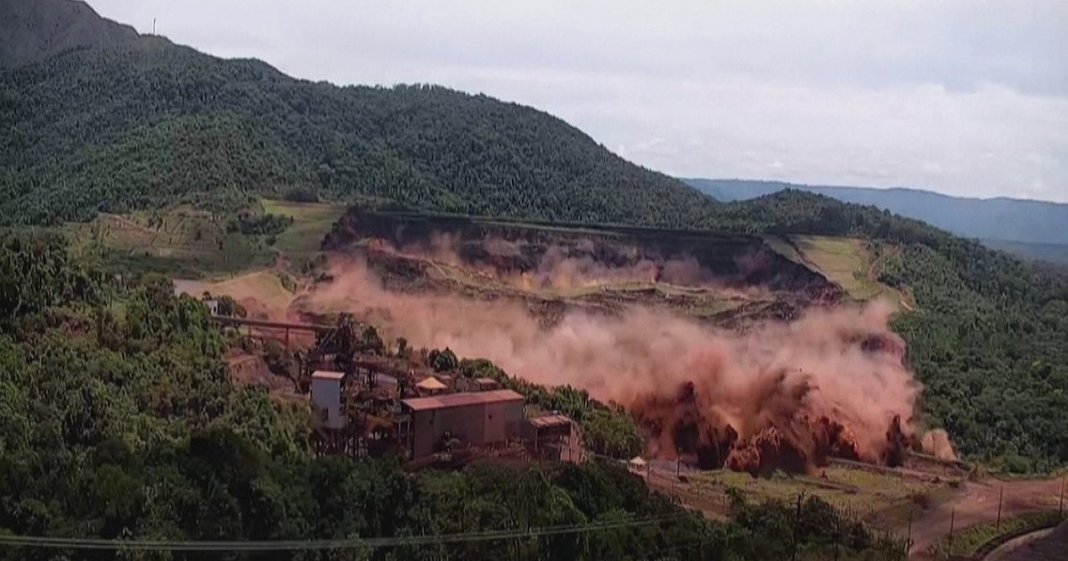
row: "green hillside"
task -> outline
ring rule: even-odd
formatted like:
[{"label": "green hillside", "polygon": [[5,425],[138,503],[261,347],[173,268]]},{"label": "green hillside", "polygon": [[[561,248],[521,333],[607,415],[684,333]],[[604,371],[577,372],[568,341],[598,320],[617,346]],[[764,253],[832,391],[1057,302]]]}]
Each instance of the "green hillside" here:
[{"label": "green hillside", "polygon": [[0,219],[0,224],[43,224],[92,218],[97,211],[121,212],[182,202],[208,208],[234,209],[245,205],[253,195],[393,202],[408,207],[476,214],[561,220],[673,225],[690,224],[716,203],[673,178],[627,163],[560,119],[531,108],[434,86],[344,87],[292,79],[260,61],[218,59],[155,37],[146,37],[116,47],[77,50],[0,74]]}]

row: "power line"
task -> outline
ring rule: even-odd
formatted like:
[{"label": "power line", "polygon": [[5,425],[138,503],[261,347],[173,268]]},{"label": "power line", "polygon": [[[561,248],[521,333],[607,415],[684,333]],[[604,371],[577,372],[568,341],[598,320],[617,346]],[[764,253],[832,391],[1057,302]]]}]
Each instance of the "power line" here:
[{"label": "power line", "polygon": [[511,539],[586,533],[611,529],[652,525],[686,516],[684,514],[675,514],[667,516],[576,525],[567,525],[453,534],[396,537],[354,538],[327,540],[192,541],[160,540],[131,540],[29,536],[10,536],[0,535],[0,546],[93,550],[190,551],[281,551],[350,549],[360,547],[380,548],[407,545],[426,545]]},{"label": "power line", "polygon": [[645,561],[655,561],[668,558],[667,556],[684,550],[688,550],[699,547],[719,541],[720,537],[714,536],[686,543],[686,544],[665,548],[645,558]]}]

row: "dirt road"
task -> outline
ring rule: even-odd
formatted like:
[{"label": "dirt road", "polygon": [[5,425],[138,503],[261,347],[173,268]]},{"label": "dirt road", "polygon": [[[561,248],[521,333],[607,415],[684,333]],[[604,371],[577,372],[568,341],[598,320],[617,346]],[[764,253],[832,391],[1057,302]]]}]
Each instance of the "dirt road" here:
[{"label": "dirt road", "polygon": [[[925,510],[917,509],[911,525],[912,545],[909,558],[916,560],[934,559],[929,554],[929,550],[950,533],[951,523],[955,533],[979,524],[992,523],[998,519],[1000,497],[1002,520],[1026,513],[1056,510],[1059,505],[1063,482],[1068,479],[1018,480],[1002,480],[991,478],[977,482],[963,481],[948,497],[940,493],[938,500]],[[729,517],[729,502],[725,492],[709,488],[696,489],[681,482],[676,473],[675,463],[651,460],[642,468],[631,468],[634,473],[644,478],[649,486],[680,500],[689,507],[702,512],[711,519],[724,520]],[[925,469],[897,469],[893,471],[903,476],[927,480],[934,476],[949,477],[947,473],[931,472],[929,464]],[[900,519],[893,523],[895,534],[905,538],[905,521]],[[688,468],[683,470],[683,481],[692,478],[695,474]],[[876,523],[877,528],[890,529]],[[1068,495],[1064,506],[1068,510]]]},{"label": "dirt road", "polygon": [[910,557],[922,559],[927,551],[950,532],[951,520],[955,533],[973,525],[997,521],[999,497],[1004,489],[1001,513],[1002,519],[1030,512],[1057,509],[1062,486],[1062,479],[1001,481],[994,478],[979,482],[965,482],[954,495],[925,511],[921,511],[912,526],[913,545],[910,550]]},{"label": "dirt road", "polygon": [[[652,460],[645,470],[638,470],[636,474],[644,477],[649,486],[665,494],[676,498],[689,508],[699,511],[712,520],[725,521],[729,518],[730,508],[727,494],[723,491],[710,488],[696,489],[682,483],[676,473],[675,462],[669,461]],[[689,467],[682,466],[680,472],[684,478],[693,476],[697,471]]]},{"label": "dirt road", "polygon": [[[1057,537],[1053,535],[1057,528],[1048,528],[1017,537],[1003,544],[985,557],[985,561],[1012,561],[1016,559],[1026,559],[1030,558],[1036,561],[1042,561],[1045,542],[1053,540]],[[1068,548],[1062,548],[1061,551],[1068,552]],[[1057,559],[1051,556],[1046,559]]]}]

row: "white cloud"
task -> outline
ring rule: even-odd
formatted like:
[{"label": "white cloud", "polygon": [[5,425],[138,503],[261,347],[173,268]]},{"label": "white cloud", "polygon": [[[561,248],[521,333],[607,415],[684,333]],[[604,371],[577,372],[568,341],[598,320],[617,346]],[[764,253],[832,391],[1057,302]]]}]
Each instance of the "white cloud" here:
[{"label": "white cloud", "polygon": [[918,186],[954,194],[1034,197],[1068,201],[1068,39],[1068,2],[1057,0],[998,1],[992,0],[826,2],[744,1],[649,3],[567,0],[524,3],[459,0],[396,2],[210,0],[89,0],[103,14],[148,31],[155,16],[160,30],[174,40],[220,56],[255,56],[299,77],[345,84],[432,82],[532,105],[562,117],[633,161],[676,175],[782,179],[817,183]]}]

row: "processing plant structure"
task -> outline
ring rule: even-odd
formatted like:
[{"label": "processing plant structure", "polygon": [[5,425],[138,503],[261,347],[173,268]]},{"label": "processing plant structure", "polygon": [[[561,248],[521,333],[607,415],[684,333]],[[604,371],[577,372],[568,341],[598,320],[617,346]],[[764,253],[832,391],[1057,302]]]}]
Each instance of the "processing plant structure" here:
[{"label": "processing plant structure", "polygon": [[311,444],[318,455],[343,455],[359,458],[395,453],[405,458],[412,469],[434,465],[459,465],[476,458],[490,456],[522,457],[528,459],[576,459],[578,435],[573,421],[559,412],[539,411],[527,406],[521,393],[502,387],[501,381],[485,377],[468,377],[449,372],[439,372],[402,358],[367,351],[359,345],[362,326],[350,316],[342,314],[334,324],[270,322],[218,316],[217,322],[253,338],[282,339],[289,346],[291,332],[314,333],[315,345],[295,352],[301,367],[294,386],[308,397],[313,415]]}]

